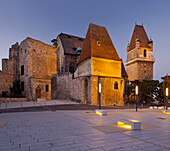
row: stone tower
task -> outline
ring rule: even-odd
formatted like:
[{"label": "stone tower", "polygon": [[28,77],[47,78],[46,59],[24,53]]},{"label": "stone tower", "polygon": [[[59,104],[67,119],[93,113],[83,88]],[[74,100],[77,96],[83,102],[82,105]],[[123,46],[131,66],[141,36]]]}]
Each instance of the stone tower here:
[{"label": "stone tower", "polygon": [[151,39],[149,40],[144,28],[143,25],[135,25],[135,26],[131,40],[127,47],[127,62],[125,63],[127,70],[129,81],[140,80],[152,80],[153,78],[153,64],[155,61],[155,59],[153,57],[153,42]]}]

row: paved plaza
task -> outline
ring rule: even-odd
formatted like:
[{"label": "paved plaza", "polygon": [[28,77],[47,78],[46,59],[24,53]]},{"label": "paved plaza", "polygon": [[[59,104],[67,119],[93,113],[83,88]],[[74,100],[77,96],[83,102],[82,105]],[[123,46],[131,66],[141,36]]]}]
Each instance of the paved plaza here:
[{"label": "paved plaza", "polygon": [[[100,151],[107,151],[111,150],[122,151],[166,151],[170,150],[170,115],[164,114],[159,110],[139,109],[138,113],[134,109],[110,109],[107,116],[100,116],[95,114],[93,110],[59,111],[26,112],[12,113],[4,113],[0,114],[0,151],[77,151],[81,150]],[[116,118],[120,118],[140,120],[144,124],[151,125],[143,130],[134,131],[124,129],[120,131],[115,130],[113,126],[115,123]]]}]

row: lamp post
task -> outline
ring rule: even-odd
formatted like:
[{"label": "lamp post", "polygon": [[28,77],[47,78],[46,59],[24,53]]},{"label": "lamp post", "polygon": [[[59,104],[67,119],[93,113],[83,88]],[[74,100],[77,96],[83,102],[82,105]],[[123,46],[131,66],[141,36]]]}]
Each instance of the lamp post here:
[{"label": "lamp post", "polygon": [[136,85],[135,89],[136,101],[136,113],[137,111],[137,102],[138,90],[138,86]]},{"label": "lamp post", "polygon": [[101,101],[100,97],[101,89],[100,77],[98,77],[98,91],[99,89],[98,93],[98,97],[99,109],[101,109]]},{"label": "lamp post", "polygon": [[167,87],[166,89],[166,111],[168,108],[168,98],[169,92],[167,91],[169,91]]}]

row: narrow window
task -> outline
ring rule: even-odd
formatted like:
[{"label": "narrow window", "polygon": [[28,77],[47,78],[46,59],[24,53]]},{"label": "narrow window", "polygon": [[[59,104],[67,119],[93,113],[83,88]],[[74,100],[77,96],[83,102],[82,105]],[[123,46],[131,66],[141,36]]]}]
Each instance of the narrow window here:
[{"label": "narrow window", "polygon": [[144,49],[144,57],[146,57],[146,49]]},{"label": "narrow window", "polygon": [[21,75],[24,75],[24,65],[22,65],[21,68]]},{"label": "narrow window", "polygon": [[49,87],[50,86],[46,85],[46,92],[49,92]]},{"label": "narrow window", "polygon": [[118,89],[118,83],[117,80],[114,84],[114,89]]},{"label": "narrow window", "polygon": [[101,46],[101,42],[99,41],[97,41],[97,46]]},{"label": "narrow window", "polygon": [[22,81],[21,84],[21,91],[24,91],[24,81]]}]

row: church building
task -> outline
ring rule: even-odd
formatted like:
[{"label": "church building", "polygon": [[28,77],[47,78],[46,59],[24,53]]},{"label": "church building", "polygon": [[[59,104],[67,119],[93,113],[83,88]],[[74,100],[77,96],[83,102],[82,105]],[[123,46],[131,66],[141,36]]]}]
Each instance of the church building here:
[{"label": "church building", "polygon": [[76,77],[81,79],[81,101],[82,103],[86,103],[94,105],[98,105],[98,94],[100,91],[100,95],[101,105],[112,105],[123,106],[124,104],[123,100],[124,84],[124,77],[122,76],[127,76],[126,71],[122,69],[122,61],[119,57],[115,48],[107,31],[105,27],[99,26],[94,24],[90,24],[88,29],[80,57],[79,59],[77,71],[76,69],[74,76],[76,79]]}]

